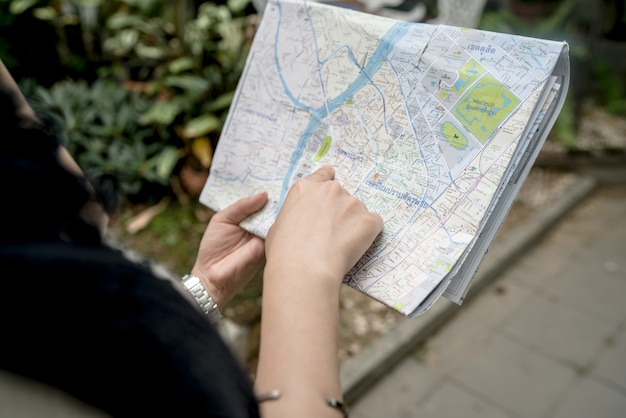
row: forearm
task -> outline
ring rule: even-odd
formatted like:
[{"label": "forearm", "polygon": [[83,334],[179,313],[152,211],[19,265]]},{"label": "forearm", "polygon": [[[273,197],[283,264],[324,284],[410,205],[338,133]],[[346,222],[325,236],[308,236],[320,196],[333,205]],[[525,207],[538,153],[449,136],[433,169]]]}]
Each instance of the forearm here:
[{"label": "forearm", "polygon": [[261,411],[267,417],[341,417],[342,411],[329,405],[327,399],[342,400],[338,359],[338,330],[339,292],[343,277],[355,264],[382,230],[383,222],[379,215],[369,212],[363,203],[354,198],[333,179],[335,170],[329,166],[324,166],[292,186],[275,222],[268,233],[265,245],[267,262],[264,277],[260,355],[256,386],[257,394],[278,389],[281,393],[280,399],[261,403]]},{"label": "forearm", "polygon": [[[340,412],[326,405],[326,398],[342,399],[337,351],[338,339],[338,309],[339,290],[337,278],[326,280],[311,272],[296,270],[275,269],[269,264],[265,270],[263,301],[261,343],[256,385],[257,394],[274,390],[281,390],[280,400],[262,402],[261,409],[265,417],[326,417],[341,417]],[[286,274],[299,276],[282,277]]]}]

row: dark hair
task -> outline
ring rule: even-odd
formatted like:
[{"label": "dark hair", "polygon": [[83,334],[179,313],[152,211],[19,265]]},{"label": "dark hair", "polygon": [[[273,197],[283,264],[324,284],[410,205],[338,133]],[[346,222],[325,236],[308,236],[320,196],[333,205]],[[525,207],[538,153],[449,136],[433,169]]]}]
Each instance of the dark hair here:
[{"label": "dark hair", "polygon": [[101,203],[101,196],[90,186],[86,177],[76,175],[67,170],[59,161],[58,154],[62,141],[55,129],[51,119],[42,114],[35,118],[19,114],[16,105],[16,98],[13,92],[0,89],[0,112],[3,122],[0,128],[0,177],[2,184],[1,192],[3,196],[0,212],[1,225],[0,239],[1,243],[33,241],[65,240],[98,243],[101,239],[98,229],[84,220],[80,215],[81,208],[89,201],[97,201]]}]

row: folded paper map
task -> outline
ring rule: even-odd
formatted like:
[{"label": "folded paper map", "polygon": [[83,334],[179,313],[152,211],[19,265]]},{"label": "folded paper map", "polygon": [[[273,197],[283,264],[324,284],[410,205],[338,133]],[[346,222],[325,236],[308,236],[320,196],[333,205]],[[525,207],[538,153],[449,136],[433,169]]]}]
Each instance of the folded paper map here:
[{"label": "folded paper map", "polygon": [[482,260],[562,107],[569,85],[568,47],[566,43],[464,28],[401,21],[317,2],[298,0],[270,0],[265,9],[216,150],[209,176],[199,200],[215,211],[263,190],[269,193],[268,205],[240,225],[249,231],[265,238],[292,183],[328,163],[336,168],[336,180],[385,220],[383,232],[345,278],[344,283],[409,317],[424,313],[441,295],[460,305]]}]

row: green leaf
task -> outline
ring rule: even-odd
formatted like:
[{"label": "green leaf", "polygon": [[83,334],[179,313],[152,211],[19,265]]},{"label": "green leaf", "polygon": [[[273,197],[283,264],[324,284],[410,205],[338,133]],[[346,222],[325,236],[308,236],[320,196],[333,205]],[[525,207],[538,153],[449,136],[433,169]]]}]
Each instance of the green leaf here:
[{"label": "green leaf", "polygon": [[547,17],[539,21],[535,29],[539,35],[545,36],[553,33],[561,29],[565,24],[572,11],[577,4],[578,0],[565,0],[560,2],[559,6],[556,11],[552,13]]},{"label": "green leaf", "polygon": [[113,30],[119,30],[124,28],[135,27],[141,26],[142,22],[139,16],[133,15],[119,14],[115,14],[108,18],[106,24],[106,28]]},{"label": "green leaf", "polygon": [[37,18],[41,20],[48,21],[50,21],[54,19],[58,16],[56,11],[53,7],[48,6],[46,7],[35,8],[33,11],[33,15]]},{"label": "green leaf", "polygon": [[165,147],[157,156],[153,157],[156,167],[156,172],[159,178],[164,179],[168,179],[172,172],[179,158],[179,150],[175,147]]},{"label": "green leaf", "polygon": [[53,107],[54,105],[54,101],[51,94],[50,95],[50,91],[40,86],[37,86],[35,92],[36,96],[42,103],[43,104],[48,107]]},{"label": "green leaf", "polygon": [[183,132],[186,138],[196,138],[207,134],[214,131],[220,127],[220,119],[212,114],[204,114],[204,115],[194,118],[188,121],[183,128]]},{"label": "green leaf", "polygon": [[235,14],[237,14],[243,12],[244,10],[250,2],[250,0],[228,0],[227,3],[228,8]]},{"label": "green leaf", "polygon": [[9,9],[10,13],[15,14],[13,15],[18,15],[22,13],[37,3],[37,0],[13,0],[10,5]]},{"label": "green leaf", "polygon": [[176,59],[169,64],[169,69],[172,74],[177,74],[187,70],[192,70],[195,66],[195,62],[193,58],[189,57],[181,57]]},{"label": "green leaf", "polygon": [[88,7],[92,7],[99,6],[103,4],[103,0],[73,0],[73,3],[79,6]]},{"label": "green leaf", "polygon": [[139,32],[134,29],[122,29],[113,37],[106,39],[103,44],[105,49],[110,52],[119,55],[127,55],[131,49],[135,46],[139,38]]},{"label": "green leaf", "polygon": [[135,47],[136,54],[141,58],[150,59],[160,59],[165,56],[165,52],[161,47],[150,46],[139,44]]},{"label": "green leaf", "polygon": [[209,83],[203,78],[199,76],[193,75],[172,75],[165,78],[164,84],[170,87],[177,87],[187,91],[192,92],[196,94],[202,94],[209,88]]},{"label": "green leaf", "polygon": [[214,9],[215,11],[215,16],[219,21],[223,22],[227,22],[231,20],[232,16],[230,10],[224,5],[219,5]]},{"label": "green leaf", "polygon": [[576,149],[576,127],[575,129],[576,122],[576,118],[572,100],[568,97],[565,101],[562,109],[555,122],[552,133],[561,144],[570,149]]},{"label": "green leaf", "polygon": [[181,109],[178,103],[174,101],[169,102],[161,101],[156,103],[147,111],[140,116],[139,121],[140,125],[146,125],[151,123],[168,125],[172,123],[181,110]]},{"label": "green leaf", "polygon": [[232,102],[234,95],[234,90],[221,95],[207,105],[206,110],[210,112],[214,112],[220,110],[228,108]]}]

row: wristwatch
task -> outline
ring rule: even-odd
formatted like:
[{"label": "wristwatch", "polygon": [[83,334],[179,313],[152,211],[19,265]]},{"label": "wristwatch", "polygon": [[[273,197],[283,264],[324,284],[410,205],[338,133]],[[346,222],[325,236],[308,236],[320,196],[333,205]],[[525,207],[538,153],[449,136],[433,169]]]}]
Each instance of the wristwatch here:
[{"label": "wristwatch", "polygon": [[213,300],[203,286],[199,278],[192,274],[186,274],[181,280],[184,286],[193,296],[202,310],[212,323],[215,323],[223,317],[218,306]]}]

